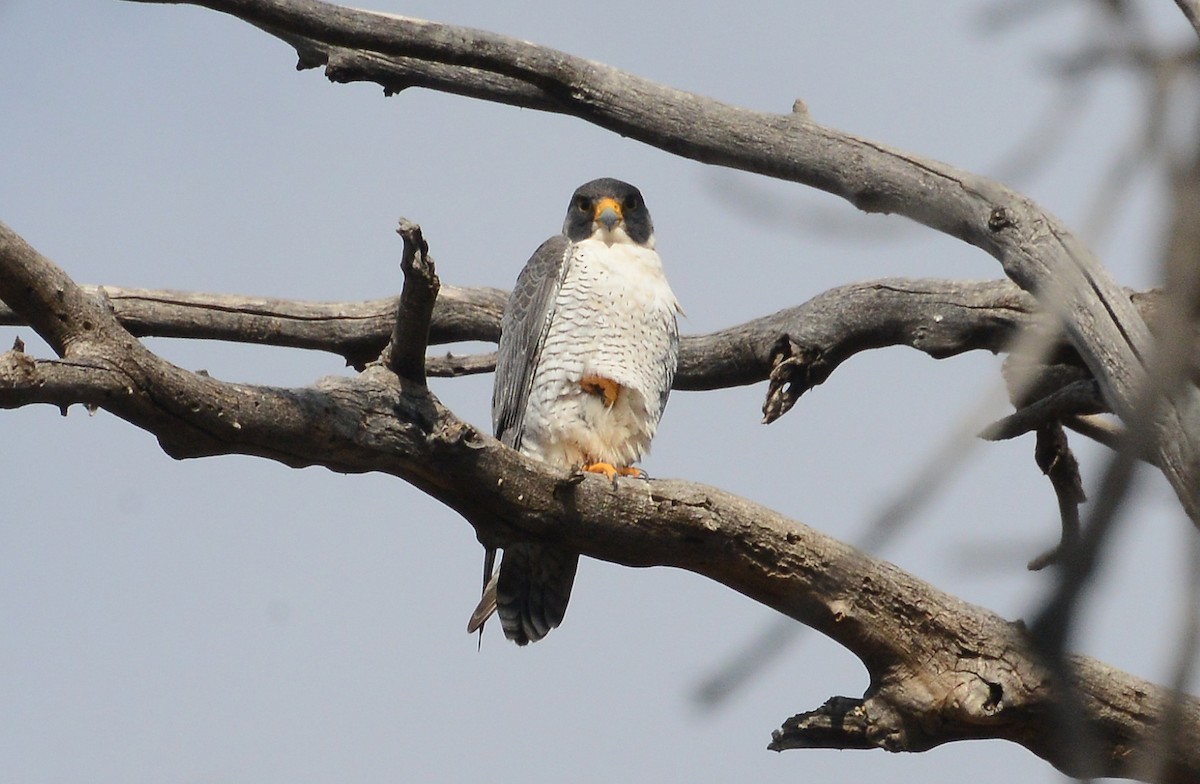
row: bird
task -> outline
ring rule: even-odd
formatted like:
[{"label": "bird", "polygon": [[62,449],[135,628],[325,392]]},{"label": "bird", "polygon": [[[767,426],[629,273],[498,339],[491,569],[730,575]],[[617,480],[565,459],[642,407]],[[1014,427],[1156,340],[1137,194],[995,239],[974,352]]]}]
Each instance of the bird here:
[{"label": "bird", "polygon": [[[646,477],[634,464],[647,453],[664,411],[677,366],[679,349],[678,315],[684,313],[666,278],[656,246],[653,223],[639,189],[621,180],[602,177],[579,186],[571,197],[561,233],[548,239],[534,252],[519,275],[502,317],[492,401],[493,434],[505,445],[549,465],[574,471],[604,474],[616,486],[619,477]],[[480,632],[493,611],[498,613],[505,637],[522,646],[539,640],[563,622],[580,554],[555,545],[516,541],[505,548],[499,569],[494,572],[495,548],[485,552],[483,596],[468,623],[468,633]]]}]

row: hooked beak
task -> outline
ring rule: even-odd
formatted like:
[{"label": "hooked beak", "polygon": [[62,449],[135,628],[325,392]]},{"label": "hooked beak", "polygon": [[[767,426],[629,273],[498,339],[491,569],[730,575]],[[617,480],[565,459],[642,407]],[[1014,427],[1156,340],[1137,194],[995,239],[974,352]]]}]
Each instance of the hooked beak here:
[{"label": "hooked beak", "polygon": [[612,198],[603,198],[596,204],[594,212],[594,221],[602,225],[610,232],[620,223],[623,217],[620,203],[616,200]]}]

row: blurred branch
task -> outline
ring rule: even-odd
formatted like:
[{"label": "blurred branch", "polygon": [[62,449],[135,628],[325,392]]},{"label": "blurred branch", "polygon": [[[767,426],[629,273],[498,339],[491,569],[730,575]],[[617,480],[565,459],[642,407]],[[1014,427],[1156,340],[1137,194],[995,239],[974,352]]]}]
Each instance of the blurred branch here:
[{"label": "blurred branch", "polygon": [[1095,415],[1086,415],[1068,417],[1063,420],[1063,424],[1070,429],[1114,450],[1120,447],[1124,434],[1124,430],[1119,424]]},{"label": "blurred branch", "polygon": [[[124,330],[111,312],[7,228],[0,224],[0,296],[65,357],[61,360],[37,360],[16,349],[0,356],[0,407],[11,408],[35,402],[95,404],[154,434],[166,452],[178,458],[217,454],[257,454],[292,466],[319,465],[341,472],[381,472],[400,477],[462,514],[483,540],[504,544],[513,540],[555,542],[590,556],[632,566],[666,565],[698,572],[828,635],[858,656],[871,673],[871,687],[853,706],[855,721],[842,728],[826,723],[813,730],[788,723],[771,744],[778,749],[812,745],[918,751],[954,740],[989,737],[1018,742],[1072,775],[1125,775],[1146,762],[1142,744],[1161,720],[1167,690],[1083,657],[1071,659],[1070,680],[1080,696],[1081,717],[1102,742],[1095,755],[1081,760],[1048,741],[1061,688],[1031,655],[1023,627],[941,592],[893,566],[761,506],[711,487],[675,480],[624,482],[615,488],[603,477],[576,477],[522,456],[456,418],[425,390],[374,364],[355,378],[333,377],[307,388],[287,389],[230,384],[176,368],[152,353]],[[1181,743],[1164,758],[1164,782],[1200,777],[1200,701],[1188,697],[1179,704]]]},{"label": "blurred branch", "polygon": [[1176,0],[1177,4],[1199,37],[1200,35],[1200,1],[1196,0]]},{"label": "blurred branch", "polygon": [[986,30],[1001,30],[1029,22],[1041,13],[1074,5],[1073,0],[994,0],[983,6],[982,10],[977,12],[978,24]]},{"label": "blurred branch", "polygon": [[[1172,182],[1174,195],[1173,235],[1164,258],[1164,289],[1155,317],[1157,340],[1147,365],[1150,373],[1132,414],[1123,418],[1127,423],[1119,448],[1107,464],[1096,498],[1074,547],[1060,547],[1057,586],[1030,624],[1033,645],[1060,681],[1070,666],[1066,653],[1078,615],[1077,609],[1101,562],[1137,466],[1137,457],[1151,454],[1158,423],[1157,412],[1171,400],[1195,393],[1193,353],[1196,341],[1197,304],[1200,300],[1200,266],[1196,262],[1194,243],[1198,229],[1188,223],[1198,215],[1194,184],[1200,180],[1200,153],[1193,156],[1190,166],[1181,168]],[[1064,699],[1058,706],[1061,724],[1070,732],[1064,738],[1085,755],[1091,746],[1100,743],[1077,718],[1078,695],[1064,691]],[[1175,743],[1189,742],[1171,734],[1170,720],[1165,733]]]},{"label": "blurred branch", "polygon": [[1061,422],[1070,417],[1082,414],[1107,413],[1094,381],[1090,379],[1073,381],[1043,397],[1022,407],[1012,414],[988,426],[979,435],[982,439],[995,441],[1011,439],[1039,429],[1049,424]]},{"label": "blurred branch", "polygon": [[1039,570],[1060,561],[1066,552],[1077,545],[1080,535],[1080,515],[1079,508],[1086,500],[1078,463],[1070,449],[1063,426],[1056,421],[1044,424],[1037,429],[1035,457],[1038,466],[1049,479],[1054,490],[1060,511],[1061,535],[1059,544],[1053,549],[1031,560],[1028,565],[1029,570]]}]

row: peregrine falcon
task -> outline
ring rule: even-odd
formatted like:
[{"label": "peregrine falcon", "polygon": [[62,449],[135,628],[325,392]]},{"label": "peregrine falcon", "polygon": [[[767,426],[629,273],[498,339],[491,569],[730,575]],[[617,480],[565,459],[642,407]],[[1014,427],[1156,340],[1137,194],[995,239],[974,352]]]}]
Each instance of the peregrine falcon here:
[{"label": "peregrine falcon", "polygon": [[[503,315],[492,403],[494,433],[504,444],[554,466],[604,474],[615,483],[618,476],[643,476],[634,465],[648,450],[666,403],[677,363],[679,341],[676,314],[682,311],[663,274],[650,216],[637,187],[605,177],[580,186],[571,198],[562,232],[539,246],[520,274]],[[484,594],[467,627],[473,633],[497,610],[506,637],[520,645],[539,640],[563,620],[580,555],[549,544],[515,543],[505,549],[499,571],[493,576],[494,549],[485,557]]]}]

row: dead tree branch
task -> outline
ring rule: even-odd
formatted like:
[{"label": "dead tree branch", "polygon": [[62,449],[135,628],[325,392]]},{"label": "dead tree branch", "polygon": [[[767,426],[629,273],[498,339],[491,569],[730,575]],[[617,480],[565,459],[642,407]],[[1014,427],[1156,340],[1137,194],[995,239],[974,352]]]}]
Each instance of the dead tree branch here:
[{"label": "dead tree branch", "polygon": [[[125,288],[110,286],[81,286],[88,294],[104,298],[124,328],[135,336],[216,340],[325,351],[344,357],[348,365],[361,369],[383,351],[391,332],[399,302],[399,297],[353,302],[312,302],[250,296]],[[475,340],[495,342],[499,336],[499,323],[507,293],[497,289],[442,286],[431,317],[429,343],[436,344]],[[12,309],[0,302],[0,326],[26,324]]]},{"label": "dead tree branch", "polygon": [[[810,745],[922,750],[951,740],[997,736],[1023,744],[1071,775],[1137,775],[1155,760],[1163,781],[1200,778],[1200,702],[1177,697],[1179,745],[1151,755],[1147,738],[1162,721],[1168,692],[1086,659],[1034,655],[1024,629],[945,595],[894,568],[762,508],[711,488],[671,480],[614,489],[594,478],[573,482],[521,457],[453,417],[425,388],[424,356],[434,303],[398,318],[388,362],[397,372],[372,365],[356,379],[327,379],[302,390],[233,385],[182,370],[154,355],[123,329],[102,300],[89,296],[10,231],[0,226],[0,297],[48,341],[62,359],[38,361],[16,349],[0,357],[0,406],[89,401],[157,435],[165,451],[177,457],[239,453],[348,472],[381,471],[403,478],[462,514],[489,545],[517,539],[560,543],[589,555],[631,565],[671,565],[702,573],[827,634],[862,658],[873,679],[862,699],[833,701],[776,737],[777,748]],[[664,87],[603,65],[486,32],[337,7],[310,0],[193,0],[259,26],[296,46],[304,66],[324,64],[331,79],[372,78],[391,91],[420,86],[572,115],[685,157],[802,183],[840,196],[867,212],[895,212],[983,249],[1060,324],[1110,409],[1126,421],[1134,449],[1119,462],[1097,508],[1109,517],[1133,454],[1146,454],[1167,477],[1192,521],[1200,523],[1200,435],[1184,426],[1200,417],[1200,392],[1187,384],[1152,387],[1151,334],[1127,297],[1067,227],[1027,198],[993,181],[813,123],[806,112],[767,115]],[[727,366],[721,384],[767,368],[773,382],[763,414],[776,418],[855,350],[874,347],[870,337],[828,356],[793,333],[776,329],[769,344],[736,349],[758,364]],[[1077,706],[1067,730],[1083,724],[1092,743],[1082,750],[1063,742],[1063,705]],[[919,332],[882,338],[938,354]],[[1041,627],[1067,628],[1065,612],[1043,614]],[[1068,553],[1068,566],[1085,563],[1096,544]]]},{"label": "dead tree branch", "polygon": [[[1005,352],[1015,335],[1039,317],[1036,301],[1010,282],[891,278],[841,286],[819,294],[803,304],[710,334],[683,337],[675,389],[697,391],[770,381],[764,408],[765,420],[773,421],[787,412],[804,393],[827,380],[840,365],[862,351],[906,345],[939,360],[974,350]],[[221,340],[326,351],[341,356],[360,370],[386,347],[399,302],[398,297],[358,302],[309,302],[219,294],[82,286],[83,291],[104,299],[122,326],[136,336]],[[1080,419],[1080,415],[1108,411],[1096,385],[1069,344],[1061,344],[1051,351],[1052,364],[1040,368],[1027,400],[1016,400],[1019,410],[980,433],[989,440],[1013,438],[1058,420],[1111,447],[1116,447],[1109,427],[1097,432],[1095,420]],[[469,340],[496,341],[506,292],[495,289],[443,286],[433,308],[429,344]],[[428,376],[449,377],[492,372],[496,357],[492,354],[428,356],[424,361]],[[1154,291],[1130,294],[1137,310],[1154,328],[1160,295]],[[27,322],[0,301],[0,325],[23,325]]]},{"label": "dead tree branch", "polygon": [[[861,351],[905,345],[939,359],[974,350],[1004,351],[1014,336],[1038,316],[1037,302],[1009,281],[964,281],[892,278],[840,286],[818,295],[800,305],[707,335],[684,336],[675,389],[699,391],[751,384],[772,378],[767,404],[773,420],[787,411],[803,393],[824,382],[840,365]],[[101,287],[81,287],[87,292],[105,298],[121,325],[137,336],[225,340],[327,351],[344,357],[360,369],[387,345],[398,303],[396,298],[359,302],[307,302],[225,295]],[[444,285],[434,305],[429,344],[469,340],[496,341],[505,292],[494,289],[465,289]],[[428,357],[428,375],[460,375],[494,370],[494,355]],[[1071,378],[1086,374],[1078,355],[1065,344],[1053,352],[1053,359],[1071,366]],[[19,325],[27,322],[0,302],[0,325]],[[1150,311],[1158,300],[1154,293],[1138,296],[1138,308]],[[1059,388],[1059,377],[1046,372],[1045,395]]]},{"label": "dead tree branch", "polygon": [[[191,3],[228,13],[290,41],[306,39],[300,48],[302,65],[327,64],[347,49],[398,59],[388,89],[408,84],[442,90],[451,77],[465,85],[457,93],[565,113],[684,157],[805,184],[841,196],[864,211],[900,214],[983,249],[998,260],[1009,278],[1039,298],[1044,309],[1060,318],[1068,336],[1097,380],[1110,408],[1128,422],[1136,422],[1151,349],[1149,331],[1119,287],[1078,238],[1057,219],[1024,196],[989,179],[816,124],[804,113],[771,114],[744,109],[664,86],[605,65],[485,31],[339,7],[311,0],[195,0]],[[1200,417],[1200,391],[1191,388],[1153,408],[1151,451],[1193,522],[1200,522],[1200,436],[1183,425]],[[428,69],[412,69],[412,60],[430,64]],[[378,61],[375,75],[391,66]]]},{"label": "dead tree branch", "polygon": [[[38,360],[16,349],[0,356],[0,407],[11,408],[39,402],[65,407],[78,402],[99,406],[156,435],[165,451],[176,457],[237,453],[262,456],[293,466],[320,465],[339,472],[379,471],[400,477],[461,513],[484,540],[501,544],[514,540],[556,542],[594,557],[632,566],[668,565],[705,575],[826,634],[861,658],[871,674],[871,687],[852,705],[856,722],[810,731],[789,724],[772,745],[777,748],[818,745],[917,751],[962,738],[1001,738],[1020,743],[1072,775],[1133,775],[1146,763],[1143,742],[1157,726],[1167,699],[1165,690],[1084,657],[1071,659],[1071,675],[1087,721],[1102,745],[1080,765],[1054,742],[1054,705],[1061,689],[1031,654],[1023,627],[933,588],[898,569],[763,507],[711,487],[675,480],[623,483],[615,490],[607,480],[549,470],[460,421],[421,386],[376,365],[354,378],[327,378],[309,388],[283,389],[233,384],[171,366],[125,332],[111,312],[7,228],[0,225],[0,296],[63,356],[58,360]],[[1200,700],[1182,701],[1181,741],[1167,757],[1163,781],[1191,781],[1200,775]]]},{"label": "dead tree branch", "polygon": [[420,227],[402,217],[397,232],[401,236],[404,245],[400,267],[404,276],[404,284],[397,310],[390,340],[380,357],[387,367],[401,377],[422,385],[426,384],[425,352],[429,343],[430,324],[440,285],[432,258]]}]

